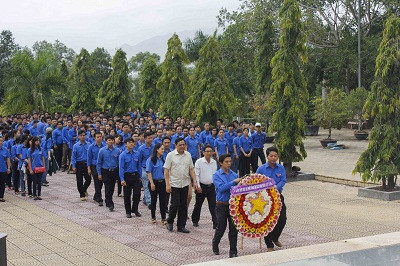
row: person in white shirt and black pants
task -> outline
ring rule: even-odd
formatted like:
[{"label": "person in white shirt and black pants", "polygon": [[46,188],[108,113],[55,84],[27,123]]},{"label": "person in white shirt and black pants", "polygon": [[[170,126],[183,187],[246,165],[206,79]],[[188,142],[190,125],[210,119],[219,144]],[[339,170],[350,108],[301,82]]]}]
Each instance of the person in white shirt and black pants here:
[{"label": "person in white shirt and black pants", "polygon": [[213,150],[211,146],[207,144],[203,151],[204,156],[196,161],[195,165],[195,169],[196,179],[198,184],[198,188],[196,191],[196,202],[193,210],[192,217],[192,222],[194,227],[198,227],[199,223],[201,210],[204,200],[207,198],[209,210],[211,214],[212,218],[213,225],[213,229],[217,229],[217,221],[215,212],[216,200],[216,195],[215,188],[213,182],[213,175],[217,170],[217,162],[212,158]]}]

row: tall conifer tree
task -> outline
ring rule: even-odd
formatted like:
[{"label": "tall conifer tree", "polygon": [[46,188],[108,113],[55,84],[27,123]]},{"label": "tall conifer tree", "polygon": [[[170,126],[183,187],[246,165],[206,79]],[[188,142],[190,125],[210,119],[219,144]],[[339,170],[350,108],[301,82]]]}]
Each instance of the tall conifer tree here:
[{"label": "tall conifer tree", "polygon": [[200,50],[191,86],[192,90],[190,95],[184,106],[184,115],[195,119],[200,122],[208,121],[212,124],[215,124],[217,119],[223,117],[229,117],[234,103],[234,98],[232,90],[229,86],[227,77],[225,73],[221,62],[219,45],[215,35],[210,37],[203,47]]},{"label": "tall conifer tree", "polygon": [[147,110],[150,108],[157,110],[160,104],[160,90],[156,87],[157,82],[161,75],[161,70],[155,59],[150,57],[143,63],[143,67],[139,75],[139,88],[142,95],[142,109]]},{"label": "tall conifer tree", "polygon": [[78,56],[77,56],[72,69],[70,86],[71,85],[72,92],[73,94],[72,103],[70,107],[70,111],[76,111],[82,110],[86,112],[90,112],[95,110],[96,106],[94,88],[90,81],[90,77],[93,70],[90,63],[90,55],[88,51],[83,48]]},{"label": "tall conifer tree", "polygon": [[307,109],[308,93],[304,77],[302,71],[302,65],[307,61],[306,48],[305,46],[306,40],[303,23],[301,20],[301,12],[299,8],[299,4],[297,0],[285,0],[279,12],[279,16],[281,28],[281,33],[279,41],[279,49],[271,61],[272,71],[271,97],[270,102],[275,111],[272,117],[271,124],[271,130],[276,132],[275,139],[275,143],[280,153],[280,158],[283,162],[287,171],[291,172],[292,162],[301,161],[307,156],[303,142],[305,127],[305,117]]},{"label": "tall conifer tree", "polygon": [[168,40],[168,47],[164,61],[162,65],[162,75],[157,83],[157,87],[161,92],[161,109],[167,114],[175,118],[181,115],[183,106],[185,102],[185,91],[187,90],[189,78],[184,65],[190,62],[182,47],[182,43],[176,33]]},{"label": "tall conifer tree", "polygon": [[374,121],[373,127],[369,136],[369,146],[361,155],[352,174],[359,172],[365,182],[369,180],[374,182],[381,181],[384,188],[394,189],[395,183],[395,178],[400,172],[400,66],[400,18],[393,15],[387,19],[382,40],[379,47],[375,70],[375,79],[372,85],[370,93],[364,108]]},{"label": "tall conifer tree", "polygon": [[109,109],[112,115],[119,115],[125,113],[129,108],[131,96],[130,85],[129,77],[128,76],[129,72],[127,63],[126,54],[122,49],[118,49],[112,60],[112,71],[110,75],[103,83],[103,85],[100,90],[100,97],[103,97],[104,103],[103,109]]}]

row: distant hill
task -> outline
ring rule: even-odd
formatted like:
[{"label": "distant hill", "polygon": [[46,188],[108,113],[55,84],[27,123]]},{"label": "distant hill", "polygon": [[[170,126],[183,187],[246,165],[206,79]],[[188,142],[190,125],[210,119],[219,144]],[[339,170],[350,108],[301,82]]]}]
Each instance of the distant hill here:
[{"label": "distant hill", "polygon": [[[143,41],[133,46],[129,44],[123,44],[120,48],[124,50],[127,54],[127,58],[129,59],[133,56],[140,52],[148,51],[160,55],[162,62],[166,54],[167,48],[167,42],[169,38],[174,34],[169,32],[169,34],[158,36],[153,37]],[[193,38],[197,30],[189,30],[185,31],[177,33],[183,44],[187,38]],[[204,33],[210,35],[214,33],[214,29],[201,29]]]}]

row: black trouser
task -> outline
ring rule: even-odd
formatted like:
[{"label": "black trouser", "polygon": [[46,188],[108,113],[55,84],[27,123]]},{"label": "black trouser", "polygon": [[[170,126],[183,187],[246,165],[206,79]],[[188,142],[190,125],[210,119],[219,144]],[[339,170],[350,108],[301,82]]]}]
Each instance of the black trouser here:
[{"label": "black trouser", "polygon": [[12,170],[13,178],[14,190],[15,192],[19,192],[20,173],[20,171],[18,169],[18,161],[13,161],[12,164]]},{"label": "black trouser", "polygon": [[32,190],[33,178],[31,174],[30,174],[28,170],[27,169],[28,174],[27,172],[27,183],[28,191],[28,195],[32,195]]},{"label": "black trouser", "polygon": [[13,187],[12,180],[12,172],[8,173],[10,174],[7,174],[6,181],[7,187]]},{"label": "black trouser", "polygon": [[4,198],[5,189],[5,185],[7,177],[7,172],[0,172],[0,198]]},{"label": "black trouser", "polygon": [[76,176],[78,192],[79,192],[81,198],[84,197],[85,197],[85,192],[87,192],[87,190],[91,182],[91,177],[88,175],[87,164],[86,162],[81,161],[76,163]]},{"label": "black trouser", "polygon": [[263,149],[264,148],[253,148],[252,156],[253,158],[253,172],[256,172],[258,168],[258,158],[260,158],[263,165],[264,163],[265,165],[266,161],[265,155]]},{"label": "black trouser", "polygon": [[246,157],[242,152],[239,158],[240,166],[239,173],[241,178],[242,177],[250,173],[250,165],[252,157]]},{"label": "black trouser", "polygon": [[70,158],[70,153],[71,149],[70,149],[68,144],[63,144],[62,155],[62,161],[61,165],[58,166],[61,168],[68,169],[68,165],[70,162],[71,156]]},{"label": "black trouser", "polygon": [[63,144],[57,144],[56,147],[58,148],[54,149],[54,153],[55,159],[60,169],[62,166],[63,149]]},{"label": "black trouser", "polygon": [[192,214],[192,222],[194,223],[198,223],[200,219],[201,210],[204,200],[207,198],[209,210],[211,214],[214,228],[217,224],[217,220],[215,212],[216,202],[216,195],[215,188],[214,184],[208,185],[207,185],[200,183],[200,186],[202,190],[202,193],[195,192],[196,196],[196,200],[194,208]]},{"label": "black trouser", "polygon": [[[124,177],[126,184],[123,188],[124,200],[124,204],[126,212],[126,214],[129,214],[134,213],[138,211],[138,205],[140,200],[141,192],[141,185],[140,176],[138,172],[134,172],[136,173],[126,173],[125,172]],[[131,196],[132,194],[132,199],[131,200]]]},{"label": "black trouser", "polygon": [[166,211],[167,207],[166,198],[166,186],[165,181],[164,179],[160,180],[153,180],[155,186],[155,190],[153,192],[151,189],[151,185],[149,181],[149,188],[151,196],[151,218],[154,219],[157,217],[155,215],[156,211],[157,195],[159,198],[159,206],[161,215],[161,219],[164,220],[166,219]]},{"label": "black trouser", "polygon": [[33,180],[33,196],[41,196],[42,179],[43,173],[35,173],[32,175],[31,176]]},{"label": "black trouser", "polygon": [[117,191],[118,195],[122,194],[122,188],[121,181],[118,177],[117,180]]},{"label": "black trouser", "polygon": [[102,190],[101,192],[103,185],[103,181],[98,179],[98,175],[96,167],[96,165],[91,165],[90,167],[94,183],[95,191],[93,198],[94,201],[99,202],[97,203],[103,202],[102,195]]},{"label": "black trouser", "polygon": [[214,237],[212,241],[213,247],[218,247],[219,243],[225,232],[227,225],[227,221],[229,224],[229,231],[228,235],[230,247],[230,254],[237,254],[237,236],[238,234],[235,226],[230,215],[229,205],[225,205],[217,204],[215,209],[218,225],[216,230],[215,231]]},{"label": "black trouser", "polygon": [[274,246],[273,241],[278,241],[281,234],[286,224],[287,217],[286,216],[286,206],[284,202],[284,198],[282,194],[280,196],[282,204],[281,212],[276,225],[272,231],[266,236],[264,238],[267,248],[273,248]]},{"label": "black trouser", "polygon": [[178,228],[182,228],[186,226],[187,214],[187,209],[188,211],[187,204],[188,190],[189,186],[187,186],[182,188],[178,188],[172,187],[171,196],[171,205],[170,207],[168,221],[167,219],[168,224],[173,224],[176,216],[178,213],[178,217],[177,224]]},{"label": "black trouser", "polygon": [[116,180],[118,177],[118,173],[117,168],[113,169],[113,170],[101,168],[101,173],[105,188],[105,202],[107,207],[114,207],[113,196]]}]

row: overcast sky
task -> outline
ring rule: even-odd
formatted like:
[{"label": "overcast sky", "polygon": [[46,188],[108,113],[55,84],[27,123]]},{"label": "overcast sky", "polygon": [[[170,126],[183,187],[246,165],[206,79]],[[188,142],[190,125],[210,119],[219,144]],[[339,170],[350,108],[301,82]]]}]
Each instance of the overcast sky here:
[{"label": "overcast sky", "polygon": [[225,7],[229,10],[235,10],[240,4],[240,0],[7,0],[2,2],[0,13],[0,30],[11,30],[17,43],[23,46],[31,46],[36,40],[46,40],[52,43],[57,39],[77,51],[84,47],[91,51],[97,47],[104,47],[108,49],[119,47],[125,43],[133,45],[154,36],[187,30],[193,30],[218,27],[216,17],[221,7]]}]

